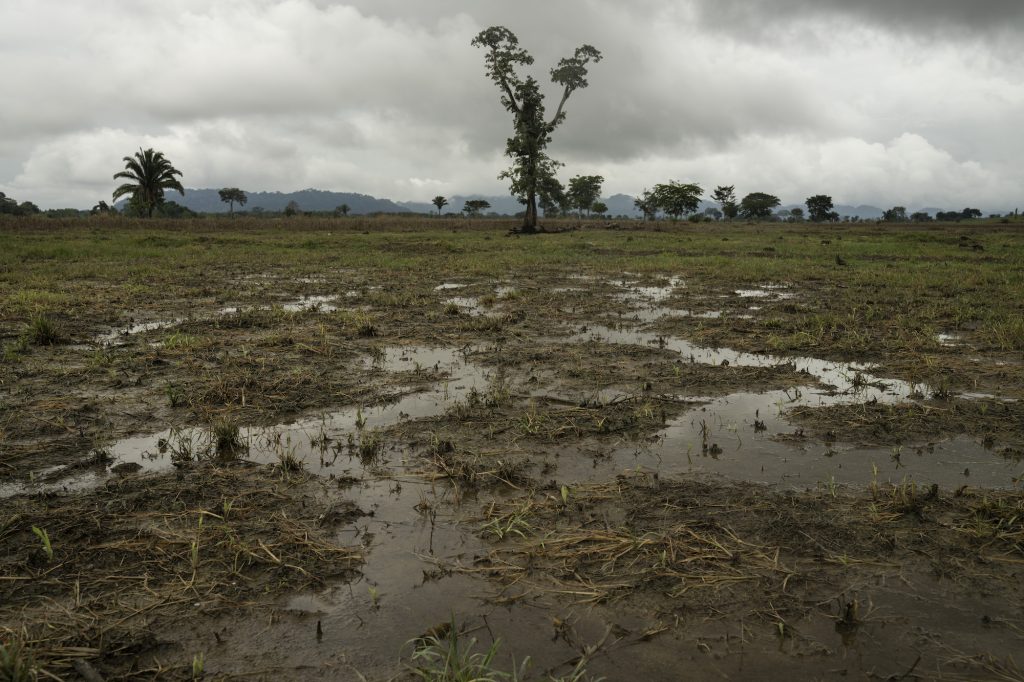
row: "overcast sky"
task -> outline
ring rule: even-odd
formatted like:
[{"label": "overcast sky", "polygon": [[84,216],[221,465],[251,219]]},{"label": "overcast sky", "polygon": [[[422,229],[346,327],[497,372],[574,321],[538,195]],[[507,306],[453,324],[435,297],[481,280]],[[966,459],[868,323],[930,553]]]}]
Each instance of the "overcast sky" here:
[{"label": "overcast sky", "polygon": [[308,187],[425,201],[438,194],[504,194],[508,186],[497,179],[511,122],[484,70],[482,53],[469,42],[483,27],[507,25],[537,60],[530,72],[547,84],[549,68],[584,42],[599,48],[605,59],[591,68],[590,88],[574,94],[548,151],[563,163],[562,181],[578,174],[603,174],[606,194],[634,193],[669,179],[776,194],[789,204],[823,192],[839,203],[1002,210],[1024,205],[1024,7],[1022,0],[462,0],[82,0],[1,0],[0,5],[0,64],[4,64],[0,117],[0,191],[47,208],[108,202],[124,156],[144,146],[161,150],[183,174],[185,187],[291,191]]}]

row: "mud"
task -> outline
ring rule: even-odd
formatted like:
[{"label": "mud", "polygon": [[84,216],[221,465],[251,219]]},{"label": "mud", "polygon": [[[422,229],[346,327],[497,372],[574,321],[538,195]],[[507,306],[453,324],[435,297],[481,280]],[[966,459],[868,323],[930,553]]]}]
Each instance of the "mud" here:
[{"label": "mud", "polygon": [[[59,319],[67,343],[25,350],[0,374],[0,580],[3,641],[22,641],[42,670],[73,680],[73,658],[88,662],[108,679],[188,679],[199,656],[208,676],[245,675],[261,679],[400,679],[432,633],[483,649],[500,639],[495,666],[508,671],[530,656],[528,679],[675,679],[681,664],[696,677],[825,678],[834,676],[1019,679],[1021,671],[1006,653],[1021,648],[1022,475],[1021,368],[1013,353],[986,347],[969,330],[942,328],[894,351],[859,352],[835,343],[807,353],[805,307],[821,303],[815,287],[764,276],[729,283],[707,282],[690,272],[566,273],[527,265],[482,275],[361,267],[268,269],[239,262],[204,283],[116,311],[104,304]],[[377,236],[383,253],[402,253],[398,233]],[[451,248],[432,237],[422,250],[448,259]],[[2,336],[14,339],[25,322],[3,318]],[[192,542],[209,537],[211,553],[192,560]],[[56,558],[50,559],[33,527],[46,530]]]}]

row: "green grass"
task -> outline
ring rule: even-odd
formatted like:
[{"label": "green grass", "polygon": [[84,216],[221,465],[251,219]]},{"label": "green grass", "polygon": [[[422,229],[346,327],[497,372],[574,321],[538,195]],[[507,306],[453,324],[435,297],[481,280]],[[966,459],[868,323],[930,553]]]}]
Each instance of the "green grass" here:
[{"label": "green grass", "polygon": [[59,343],[63,340],[57,324],[51,318],[44,314],[38,314],[31,319],[24,336],[31,345],[45,346],[54,345]]},{"label": "green grass", "polygon": [[0,641],[0,680],[7,682],[34,682],[38,679],[34,661],[30,653],[19,640],[12,636],[5,636],[5,640]]},{"label": "green grass", "polygon": [[[68,316],[115,316],[133,310],[224,294],[227,275],[211,280],[211,273],[257,273],[285,279],[348,270],[361,274],[369,284],[438,284],[454,271],[465,281],[524,276],[556,277],[584,272],[606,278],[627,271],[647,275],[679,273],[696,293],[774,282],[825,295],[798,316],[799,334],[777,326],[770,330],[775,349],[810,350],[825,339],[842,352],[856,353],[882,342],[913,349],[928,348],[936,331],[967,330],[995,350],[1024,351],[1024,231],[1019,224],[984,223],[941,225],[690,224],[661,222],[630,231],[589,229],[525,237],[507,235],[515,221],[429,220],[398,217],[282,220],[241,217],[221,220],[44,219],[0,222],[5,247],[0,254],[0,291],[10,291],[0,308],[0,325],[55,309]],[[427,301],[409,292],[418,287],[390,287],[367,294],[370,303],[422,305]],[[350,330],[361,337],[376,334],[379,326],[371,322]],[[963,235],[983,245],[983,250],[964,248]],[[516,293],[516,305],[528,305],[531,292]],[[838,254],[849,264],[840,268],[834,261]]]}]

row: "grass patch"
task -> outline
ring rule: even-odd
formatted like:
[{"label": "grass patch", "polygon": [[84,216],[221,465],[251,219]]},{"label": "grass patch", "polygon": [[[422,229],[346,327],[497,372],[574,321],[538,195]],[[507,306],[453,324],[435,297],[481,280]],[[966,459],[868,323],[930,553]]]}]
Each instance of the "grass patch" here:
[{"label": "grass patch", "polygon": [[63,341],[60,329],[55,321],[50,317],[44,314],[38,314],[31,318],[25,333],[25,337],[29,344],[40,346],[47,346],[59,344]]}]

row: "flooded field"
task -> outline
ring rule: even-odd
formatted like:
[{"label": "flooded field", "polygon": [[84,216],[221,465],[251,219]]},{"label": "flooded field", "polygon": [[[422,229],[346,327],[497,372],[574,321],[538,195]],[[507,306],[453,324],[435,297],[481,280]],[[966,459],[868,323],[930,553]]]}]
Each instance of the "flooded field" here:
[{"label": "flooded field", "polygon": [[159,224],[95,221],[87,226],[0,227],[7,248],[0,260],[0,623],[5,657],[27,661],[49,679],[448,679],[438,672],[456,663],[482,679],[678,679],[680,669],[697,679],[1024,679],[1024,492],[1024,233],[996,226],[910,228],[722,225],[610,231],[595,225],[527,238],[507,235],[500,223],[241,219]]}]

